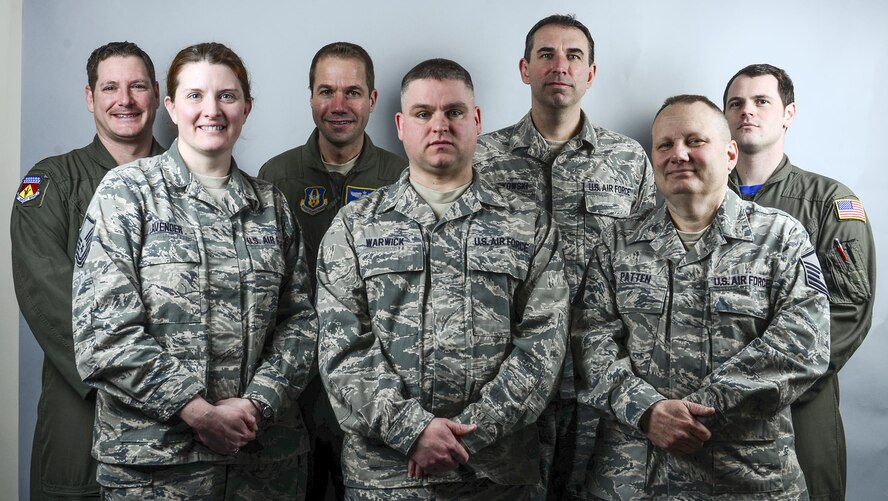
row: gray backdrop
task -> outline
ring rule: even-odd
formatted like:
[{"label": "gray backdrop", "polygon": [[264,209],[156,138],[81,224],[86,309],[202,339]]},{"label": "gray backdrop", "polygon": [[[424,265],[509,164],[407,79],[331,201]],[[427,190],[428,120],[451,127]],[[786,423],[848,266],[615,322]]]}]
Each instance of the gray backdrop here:
[{"label": "gray backdrop", "polygon": [[[637,0],[633,2],[453,0],[435,4],[404,0],[315,2],[253,1],[124,2],[117,0],[46,0],[23,3],[22,172],[44,157],[62,153],[90,142],[95,128],[84,103],[85,61],[92,49],[108,41],[126,39],[140,44],[154,59],[163,96],[166,69],[175,52],[189,44],[213,40],[228,44],[245,60],[251,72],[256,101],[235,152],[239,165],[252,174],[271,156],[304,142],[312,129],[306,77],[313,52],[326,43],[343,39],[363,45],[374,58],[380,99],[367,130],[378,145],[402,153],[393,125],[399,80],[412,65],[431,56],[457,59],[473,74],[485,132],[517,122],[529,109],[529,92],[517,74],[525,33],[539,19],[551,13],[575,13],[591,30],[596,42],[597,77],[583,104],[592,121],[630,135],[648,148],[650,119],[664,98],[677,93],[702,93],[720,104],[725,82],[740,66],[765,61],[787,69],[795,82],[799,114],[788,136],[787,150],[795,164],[842,180],[864,200],[876,237],[882,270],[884,265],[888,180],[878,159],[884,131],[880,127],[888,109],[877,93],[888,79],[888,3],[865,1],[771,1],[721,2]],[[888,499],[888,417],[888,389],[882,363],[888,356],[888,340],[884,339],[888,274],[879,277],[879,302],[868,340],[841,373],[843,411],[849,448],[849,500]],[[28,471],[42,356],[25,323],[20,324],[20,498],[27,495]],[[167,145],[175,131],[162,109],[154,133]]]}]

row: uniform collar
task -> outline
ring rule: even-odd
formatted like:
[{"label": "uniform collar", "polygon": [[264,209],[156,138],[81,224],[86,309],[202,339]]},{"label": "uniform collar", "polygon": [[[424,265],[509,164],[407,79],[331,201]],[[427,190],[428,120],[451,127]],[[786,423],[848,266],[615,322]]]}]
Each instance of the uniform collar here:
[{"label": "uniform collar", "polygon": [[[88,145],[85,150],[88,156],[98,165],[105,169],[109,170],[119,165],[104,145],[96,134],[91,144]],[[152,144],[150,156],[156,156],[162,154],[165,150],[152,136]]]},{"label": "uniform collar", "polygon": [[[363,144],[356,163],[351,172],[360,172],[369,168],[375,164],[376,149],[370,138],[365,132],[363,135]],[[322,157],[319,148],[319,130],[316,126],[305,145],[306,151],[311,158],[315,160],[314,162],[303,162],[315,170],[320,170],[326,173],[328,172],[324,166]]]},{"label": "uniform collar", "polygon": [[[380,212],[393,210],[426,224],[426,212],[431,215],[433,222],[436,216],[409,183],[409,168],[403,171],[392,192],[387,195],[380,205]],[[471,185],[461,197],[454,202],[457,207],[457,217],[468,215],[481,210],[484,205],[500,207],[508,207],[508,202],[488,181],[484,179],[473,169],[473,177]]]},{"label": "uniform collar", "polygon": [[[792,169],[792,165],[787,155],[784,154],[781,161],[763,185],[765,186],[785,180],[789,175]],[[729,174],[729,180],[732,185],[739,187],[741,182],[737,169],[736,168]]]},{"label": "uniform collar", "polygon": [[728,239],[752,241],[753,237],[746,210],[746,204],[733,192],[728,189],[711,225],[701,238],[702,246],[697,250],[685,251],[665,204],[665,200],[659,202],[656,208],[645,217],[642,222],[628,237],[627,242],[632,243],[649,240],[652,249],[659,254],[676,263],[689,263],[702,259],[710,254],[718,247],[726,243]]},{"label": "uniform collar", "polygon": [[[172,184],[186,191],[189,196],[208,201],[213,200],[200,183],[193,176],[182,159],[178,149],[178,138],[171,145],[166,155],[170,161],[162,164],[164,175]],[[233,214],[238,212],[246,206],[255,211],[260,207],[260,202],[253,186],[237,166],[235,159],[232,156],[228,192],[230,196],[223,199],[227,209]]]},{"label": "uniform collar", "polygon": [[[533,124],[531,114],[529,111],[516,125],[516,132],[510,137],[509,144],[510,152],[519,149],[527,149],[529,155],[535,158],[544,158],[549,147],[545,140]],[[576,149],[587,147],[594,151],[597,147],[597,136],[593,126],[585,114],[581,110],[581,129],[579,133],[569,140],[565,147],[570,147]]]}]

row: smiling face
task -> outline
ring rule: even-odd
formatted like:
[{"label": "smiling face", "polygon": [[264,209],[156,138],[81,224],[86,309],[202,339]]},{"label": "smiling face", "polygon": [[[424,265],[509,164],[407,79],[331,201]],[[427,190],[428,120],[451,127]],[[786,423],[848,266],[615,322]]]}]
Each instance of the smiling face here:
[{"label": "smiling face", "polygon": [[177,86],[173,97],[169,96],[165,97],[165,106],[172,120],[178,127],[179,150],[185,160],[201,157],[212,159],[229,156],[251,109],[251,101],[246,98],[240,80],[228,66],[202,61],[183,65],[177,76]]},{"label": "smiling face", "polygon": [[753,154],[779,147],[782,153],[786,130],[793,121],[795,114],[795,103],[784,104],[781,99],[776,78],[772,74],[752,77],[741,75],[732,82],[726,94],[725,115],[731,129],[732,136],[737,143],[741,153]]},{"label": "smiling face", "polygon": [[652,130],[654,175],[658,191],[671,203],[683,203],[682,198],[691,203],[699,203],[711,206],[720,204],[724,197],[727,186],[728,175],[737,163],[737,146],[731,139],[723,118],[718,111],[701,102],[672,104],[666,107],[655,120]]},{"label": "smiling face", "polygon": [[396,114],[396,126],[409,160],[410,175],[414,180],[427,187],[438,187],[442,185],[457,187],[470,181],[472,174],[472,158],[481,128],[480,110],[474,103],[474,95],[464,82],[457,80],[439,80],[430,78],[413,80],[402,94],[401,101],[402,111]]},{"label": "smiling face", "polygon": [[354,58],[323,57],[316,65],[310,101],[313,119],[320,132],[321,140],[336,148],[343,149],[353,145],[361,146],[363,140],[363,134],[375,105],[377,98],[377,90],[368,88],[367,79],[363,61]]},{"label": "smiling face", "polygon": [[596,66],[590,63],[589,41],[580,29],[552,24],[544,26],[533,35],[533,45],[529,60],[522,58],[519,65],[523,82],[531,86],[532,108],[561,109],[578,109],[581,105],[581,100],[586,91],[590,88],[595,75]]},{"label": "smiling face", "polygon": [[113,56],[101,61],[97,67],[97,78],[94,90],[86,86],[86,98],[88,110],[94,114],[97,134],[106,143],[139,143],[150,139],[154,120],[159,103],[159,92],[156,82],[151,81],[146,66],[140,58],[133,56]]}]

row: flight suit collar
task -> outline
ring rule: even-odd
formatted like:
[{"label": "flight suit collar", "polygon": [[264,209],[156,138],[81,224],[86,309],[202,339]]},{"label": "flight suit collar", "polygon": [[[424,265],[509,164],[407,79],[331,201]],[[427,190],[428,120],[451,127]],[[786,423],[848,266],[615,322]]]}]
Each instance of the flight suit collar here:
[{"label": "flight suit collar", "polygon": [[[92,161],[97,165],[107,170],[112,169],[119,165],[96,134],[91,144],[87,145],[85,151]],[[152,144],[150,156],[156,156],[162,154],[165,150],[152,136]]]},{"label": "flight suit collar", "polygon": [[[763,185],[763,187],[783,181],[788,177],[792,170],[792,165],[787,155],[784,154],[781,161]],[[742,181],[739,176],[738,170],[734,169],[729,176],[729,182],[735,187],[739,187]]]},{"label": "flight suit collar", "polygon": [[[319,148],[319,129],[315,128],[305,144],[302,165],[306,165],[310,168],[327,174],[329,173],[323,164],[323,160]],[[363,144],[356,163],[349,174],[361,172],[369,169],[377,163],[377,151],[369,136],[365,132],[363,135]],[[305,176],[304,170],[302,175]]]}]

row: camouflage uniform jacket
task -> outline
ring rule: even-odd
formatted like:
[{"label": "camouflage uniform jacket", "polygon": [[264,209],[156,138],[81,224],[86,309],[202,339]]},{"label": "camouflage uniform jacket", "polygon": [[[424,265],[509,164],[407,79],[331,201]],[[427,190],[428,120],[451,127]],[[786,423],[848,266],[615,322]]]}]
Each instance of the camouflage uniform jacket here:
[{"label": "camouflage uniform jacket", "polygon": [[[308,296],[308,279],[299,231],[282,195],[270,185],[242,173],[232,161],[231,177],[223,203],[218,205],[182,162],[175,142],[167,153],[115,168],[101,182],[86,214],[75,261],[73,321],[77,367],[85,382],[98,389],[93,454],[102,462],[118,464],[167,465],[200,461],[271,462],[291,457],[308,450],[301,419],[293,402],[306,382],[313,359],[318,324]],[[212,402],[231,397],[249,398],[262,403],[271,413],[261,420],[259,436],[234,458],[218,455],[196,442],[190,429],[176,414],[197,393]]]},{"label": "camouflage uniform jacket", "polygon": [[[572,316],[572,346],[583,377],[592,390],[580,392],[579,400],[595,406],[602,414],[595,454],[593,494],[608,499],[805,499],[804,482],[794,451],[789,406],[825,371],[829,354],[829,313],[823,278],[814,251],[802,226],[784,213],[741,200],[729,191],[711,226],[692,250],[685,251],[663,203],[646,216],[619,222],[606,232],[592,259]],[[642,416],[657,400],[685,399],[716,408],[716,416],[703,420],[714,434],[700,452],[681,456],[653,447],[639,427]]]},{"label": "camouflage uniform jacket", "polygon": [[[318,262],[318,309],[321,323],[318,353],[321,375],[346,438],[342,457],[346,485],[368,488],[416,487],[423,482],[458,482],[485,477],[502,484],[534,484],[539,481],[537,419],[552,393],[566,350],[567,290],[558,234],[545,211],[475,176],[472,185],[439,220],[410,185],[406,171],[398,182],[342,209],[325,236]],[[415,481],[407,477],[408,452],[434,416],[479,426],[476,432],[462,438],[471,456],[468,464],[446,475]]]},{"label": "camouflage uniform jacket", "polygon": [[321,240],[339,209],[349,202],[359,199],[381,187],[394,183],[407,165],[406,159],[374,145],[368,135],[364,134],[363,146],[356,164],[346,176],[329,172],[324,165],[318,145],[319,132],[316,128],[305,144],[282,153],[268,160],[259,171],[257,177],[272,183],[284,194],[301,228],[306,251],[310,275],[314,286],[317,254]]},{"label": "camouflage uniform jacket", "polygon": [[592,124],[583,113],[581,131],[555,154],[535,127],[529,113],[516,124],[480,137],[474,159],[476,170],[489,181],[536,201],[550,212],[562,236],[568,281],[572,295],[576,293],[585,266],[603,228],[608,222],[646,211],[655,205],[655,187],[650,163],[642,147],[633,139]]}]

